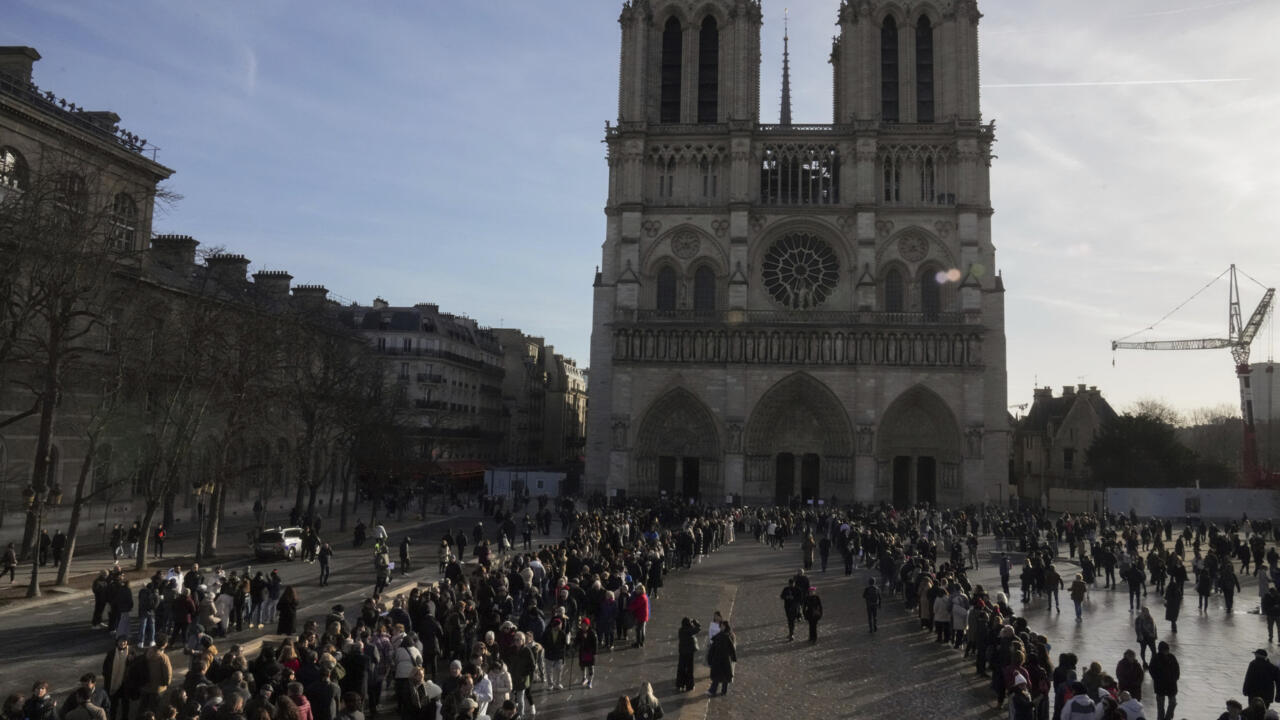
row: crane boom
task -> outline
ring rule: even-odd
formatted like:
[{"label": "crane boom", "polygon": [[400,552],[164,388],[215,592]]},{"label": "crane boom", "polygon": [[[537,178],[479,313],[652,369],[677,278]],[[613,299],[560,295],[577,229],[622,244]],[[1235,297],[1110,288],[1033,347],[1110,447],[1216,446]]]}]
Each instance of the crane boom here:
[{"label": "crane boom", "polygon": [[1209,338],[1205,339],[1196,339],[1161,341],[1133,342],[1124,342],[1116,341],[1112,343],[1112,350],[1125,349],[1148,350],[1188,350],[1217,349],[1234,346],[1235,342],[1231,340],[1220,338]]},{"label": "crane boom", "polygon": [[1241,417],[1243,424],[1242,464],[1246,481],[1254,486],[1276,481],[1280,477],[1263,471],[1258,464],[1249,360],[1251,344],[1272,309],[1275,293],[1275,288],[1267,288],[1260,303],[1246,322],[1242,322],[1236,266],[1232,264],[1229,269],[1228,325],[1229,337],[1138,342],[1112,341],[1112,350],[1196,350],[1230,348],[1235,365],[1240,391]]}]

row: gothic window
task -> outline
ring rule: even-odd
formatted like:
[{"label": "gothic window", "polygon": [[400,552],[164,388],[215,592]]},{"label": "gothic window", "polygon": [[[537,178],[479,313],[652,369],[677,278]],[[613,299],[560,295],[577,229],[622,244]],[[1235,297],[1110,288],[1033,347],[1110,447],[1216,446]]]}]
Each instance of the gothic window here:
[{"label": "gothic window", "polygon": [[718,175],[714,172],[715,164],[709,159],[704,156],[700,162],[700,167],[702,178],[702,193],[704,198],[711,199],[715,198],[718,192],[717,185]]},{"label": "gothic window", "polygon": [[901,201],[901,188],[902,182],[901,161],[899,157],[890,155],[885,157],[883,164],[883,178],[884,202],[896,203]]},{"label": "gothic window", "polygon": [[662,50],[660,74],[661,81],[660,110],[660,123],[678,123],[680,119],[680,96],[682,76],[682,30],[678,19],[672,16],[666,23],[662,37]]},{"label": "gothic window", "polygon": [[927,268],[922,271],[919,279],[920,293],[920,310],[928,318],[936,318],[941,311],[942,300],[941,286],[938,280],[938,271],[933,268]]},{"label": "gothic window", "polygon": [[902,273],[896,268],[890,270],[885,276],[883,285],[884,301],[884,311],[896,313],[904,311],[904,285]]},{"label": "gothic window", "polygon": [[13,147],[0,147],[0,189],[7,189],[22,190],[26,189],[28,182],[27,166],[24,159]]},{"label": "gothic window", "polygon": [[898,31],[895,19],[887,15],[882,26],[881,37],[881,74],[882,120],[886,122],[899,122],[899,100]]},{"label": "gothic window", "polygon": [[715,123],[718,119],[718,63],[719,49],[717,24],[713,17],[708,16],[702,23],[699,38],[698,123]]},{"label": "gothic window", "polygon": [[933,30],[928,16],[921,16],[916,27],[916,83],[917,123],[934,123],[933,51]]},{"label": "gothic window", "polygon": [[920,167],[921,173],[920,181],[921,201],[927,204],[931,204],[935,202],[936,194],[936,169],[934,165],[934,161],[932,157],[926,157]]},{"label": "gothic window", "polygon": [[676,309],[677,291],[677,280],[675,270],[670,266],[664,266],[658,271],[656,285],[656,309],[662,311],[672,311]]},{"label": "gothic window", "polygon": [[769,146],[764,149],[760,180],[761,202],[765,204],[796,205],[821,205],[838,204],[840,200],[840,157],[836,148],[828,146],[792,145]]},{"label": "gothic window", "polygon": [[119,193],[114,198],[112,208],[112,248],[119,251],[126,251],[133,250],[136,246],[138,215],[137,205],[130,195],[126,193]]},{"label": "gothic window", "polygon": [[820,306],[834,291],[839,279],[839,260],[829,245],[817,237],[806,234],[792,234],[783,237],[772,245],[766,253],[762,265],[762,277],[765,287],[777,302],[792,309],[811,309]]},{"label": "gothic window", "polygon": [[694,311],[715,311],[716,297],[716,279],[714,271],[709,266],[703,265],[696,272],[694,278]]}]

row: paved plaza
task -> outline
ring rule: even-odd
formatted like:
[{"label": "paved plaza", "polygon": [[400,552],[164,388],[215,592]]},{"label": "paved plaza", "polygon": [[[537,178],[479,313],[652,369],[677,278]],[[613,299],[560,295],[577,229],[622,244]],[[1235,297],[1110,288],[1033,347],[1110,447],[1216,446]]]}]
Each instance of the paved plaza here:
[{"label": "paved plaza", "polygon": [[[634,696],[641,682],[651,681],[669,717],[726,719],[786,713],[791,717],[906,717],[1001,718],[1008,712],[995,710],[991,691],[960,652],[935,644],[897,598],[886,598],[878,634],[868,635],[861,595],[868,573],[860,569],[847,578],[835,562],[825,574],[815,568],[810,574],[826,608],[816,647],[803,640],[803,630],[789,643],[778,592],[800,566],[800,549],[795,543],[779,552],[744,536],[688,571],[673,572],[655,603],[647,647],[636,650],[624,645],[600,655],[593,689],[570,683],[565,691],[549,692],[537,685],[539,716],[603,719],[623,692]],[[1148,596],[1162,639],[1169,641],[1182,666],[1179,717],[1218,717],[1224,698],[1238,697],[1243,674],[1254,647],[1267,647],[1264,620],[1254,613],[1258,596],[1255,585],[1237,597],[1235,613],[1226,614],[1217,596],[1206,613],[1196,612],[1193,592],[1184,605],[1178,635],[1169,635],[1162,602],[1153,593]],[[18,603],[0,613],[0,641],[6,649],[0,668],[0,689],[12,692],[43,676],[61,691],[71,687],[79,673],[98,669],[110,641],[105,633],[87,631],[88,601],[84,597],[50,600],[25,608]],[[1111,673],[1125,648],[1136,648],[1126,591],[1094,588],[1082,622],[1076,624],[1069,600],[1061,613],[1048,611],[1042,599],[1022,607],[1015,578],[1011,603],[1052,644],[1051,655],[1075,651],[1083,666],[1096,659]],[[698,684],[692,693],[675,693],[676,629],[685,614],[707,625],[716,609],[729,618],[738,637],[737,677],[726,697],[707,698],[707,667],[697,663]],[[365,553],[343,548],[335,560],[332,585],[322,590],[315,586],[316,565],[280,563],[287,582],[300,583],[304,617],[323,614],[334,601],[354,606],[369,592],[370,571]],[[984,565],[972,578],[994,592],[1000,585],[988,538],[983,544]],[[249,643],[261,635],[246,631],[218,644]],[[1076,567],[1060,556],[1059,566],[1069,578]],[[1149,711],[1155,702],[1147,678],[1144,695]],[[417,531],[422,538],[441,529],[434,523]],[[578,672],[572,660],[565,675]],[[423,579],[419,573],[398,581]]]}]

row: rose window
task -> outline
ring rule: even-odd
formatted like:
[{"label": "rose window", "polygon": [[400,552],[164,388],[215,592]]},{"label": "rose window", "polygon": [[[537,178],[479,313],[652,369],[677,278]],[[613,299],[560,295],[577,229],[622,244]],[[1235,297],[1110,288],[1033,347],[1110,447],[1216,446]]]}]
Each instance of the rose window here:
[{"label": "rose window", "polygon": [[779,239],[766,253],[762,265],[762,275],[765,287],[776,301],[792,309],[811,309],[819,306],[831,295],[838,283],[839,275],[839,261],[829,245],[822,240],[810,235],[792,234]]}]

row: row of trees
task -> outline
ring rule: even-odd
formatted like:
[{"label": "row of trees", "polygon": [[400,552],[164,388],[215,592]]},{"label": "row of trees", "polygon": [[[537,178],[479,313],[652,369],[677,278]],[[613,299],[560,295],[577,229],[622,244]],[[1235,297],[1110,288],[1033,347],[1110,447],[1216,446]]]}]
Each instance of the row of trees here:
[{"label": "row of trees", "polygon": [[1181,413],[1166,403],[1157,400],[1145,399],[1139,401],[1127,412],[1104,423],[1085,454],[1094,482],[1102,487],[1189,487],[1198,483],[1203,487],[1229,487],[1239,483],[1242,424],[1237,410],[1225,405]]},{"label": "row of trees", "polygon": [[[256,285],[191,266],[159,267],[140,248],[114,206],[86,188],[110,188],[111,179],[93,171],[88,163],[68,161],[63,167],[17,186],[0,186],[0,356],[0,432],[15,426],[34,436],[22,554],[34,558],[49,505],[69,499],[71,508],[66,561],[59,569],[59,582],[65,582],[86,505],[111,493],[132,493],[141,504],[141,542],[135,566],[142,569],[155,522],[171,518],[174,498],[192,491],[208,509],[196,550],[203,557],[217,552],[221,513],[229,493],[242,483],[262,481],[261,457],[245,450],[264,437],[287,437],[298,510],[313,515],[320,485],[341,478],[343,528],[355,463],[382,457],[402,441],[396,406],[382,384],[387,376],[362,339],[335,323],[324,302],[302,304],[297,297],[274,296]],[[83,449],[74,472],[63,466],[64,482],[74,475],[75,490],[68,493],[56,483],[59,444]],[[39,565],[33,561],[29,594],[39,594]],[[176,199],[161,189],[156,199],[162,204]]]}]

